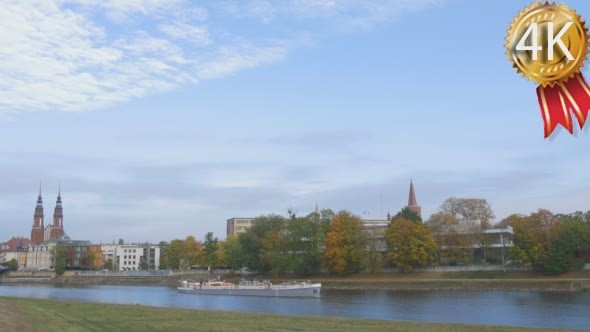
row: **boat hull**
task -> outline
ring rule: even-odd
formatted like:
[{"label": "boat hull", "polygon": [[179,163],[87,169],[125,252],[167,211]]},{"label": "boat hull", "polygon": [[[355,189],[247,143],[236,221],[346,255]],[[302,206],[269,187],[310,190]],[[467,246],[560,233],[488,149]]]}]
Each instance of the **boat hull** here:
[{"label": "boat hull", "polygon": [[312,284],[304,287],[289,287],[281,288],[277,287],[252,289],[235,287],[221,287],[217,288],[209,287],[205,288],[193,287],[177,287],[178,292],[188,294],[217,295],[246,296],[278,297],[320,297],[321,293],[321,284]]}]

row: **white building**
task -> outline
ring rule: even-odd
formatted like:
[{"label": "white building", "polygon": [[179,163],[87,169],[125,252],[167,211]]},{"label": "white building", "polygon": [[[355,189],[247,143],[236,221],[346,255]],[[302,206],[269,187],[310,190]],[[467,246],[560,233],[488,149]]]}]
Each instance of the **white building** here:
[{"label": "white building", "polygon": [[227,220],[227,236],[233,236],[247,232],[248,229],[252,226],[254,218],[232,218]]},{"label": "white building", "polygon": [[[121,245],[109,244],[102,244],[101,249],[105,262],[112,262],[114,268],[121,271],[136,270],[143,270],[142,265],[145,267],[147,266],[147,270],[159,270],[160,250],[158,245],[142,244],[125,244]],[[144,261],[146,265],[142,264]]]},{"label": "white building", "polygon": [[26,260],[26,270],[48,270],[53,269],[54,263],[54,257],[56,242],[48,242],[38,245],[31,245],[28,249]]}]

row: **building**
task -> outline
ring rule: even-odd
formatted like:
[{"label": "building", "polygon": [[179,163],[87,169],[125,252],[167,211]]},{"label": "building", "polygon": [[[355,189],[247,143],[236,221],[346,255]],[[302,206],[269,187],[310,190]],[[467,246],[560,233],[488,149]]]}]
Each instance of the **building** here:
[{"label": "building", "polygon": [[0,243],[0,253],[5,252],[16,252],[18,248],[28,247],[31,243],[31,242],[28,238],[22,237],[14,237],[9,240],[3,243]]},{"label": "building", "polygon": [[37,245],[32,245],[28,248],[27,257],[26,269],[31,271],[40,270],[49,270],[54,269],[55,263],[57,258],[56,253],[63,255],[66,270],[84,270],[95,269],[101,266],[103,260],[102,253],[99,245],[92,245],[90,241],[82,240],[71,240],[66,234],[62,237],[49,240]]},{"label": "building", "polygon": [[105,264],[110,263],[113,270],[125,271],[126,270],[158,270],[160,263],[160,249],[158,245],[144,244],[126,244],[120,245],[112,244],[100,245]]},{"label": "building", "polygon": [[44,225],[44,213],[42,196],[40,188],[34,215],[34,220],[31,232],[31,241],[33,245],[39,245],[45,241],[58,238],[64,237],[63,216],[63,210],[61,196],[61,190],[59,189],[53,217],[53,224],[46,227]]},{"label": "building", "polygon": [[385,219],[363,219],[362,224],[368,240],[368,246],[373,247],[368,249],[370,249],[382,252],[386,250],[385,232],[390,222],[389,220]]},{"label": "building", "polygon": [[244,233],[252,226],[254,218],[232,218],[227,220],[227,236],[234,236],[239,234]]},{"label": "building", "polygon": [[444,264],[466,264],[466,265],[483,263],[500,264],[504,265],[508,263],[509,251],[514,246],[513,241],[513,228],[509,226],[496,228],[482,229],[479,220],[462,220],[457,224],[440,233],[433,234],[439,246],[437,252],[439,263]]},{"label": "building", "polygon": [[49,270],[54,268],[55,260],[55,255],[56,241],[55,241],[42,244],[32,245],[28,248],[26,260],[26,265],[25,269],[29,271]]},{"label": "building", "polygon": [[0,244],[0,263],[7,263],[14,259],[18,262],[19,269],[26,268],[26,262],[28,247],[31,243],[29,239],[22,237],[14,237],[8,241],[4,243]]}]

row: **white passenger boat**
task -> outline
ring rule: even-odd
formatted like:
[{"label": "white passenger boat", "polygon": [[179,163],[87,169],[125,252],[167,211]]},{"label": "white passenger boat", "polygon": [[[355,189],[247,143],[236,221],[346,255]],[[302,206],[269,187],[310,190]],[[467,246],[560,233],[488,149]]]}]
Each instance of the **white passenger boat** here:
[{"label": "white passenger boat", "polygon": [[219,280],[203,282],[195,282],[186,280],[182,281],[177,289],[179,293],[213,295],[228,295],[251,296],[284,297],[320,297],[321,287],[321,283],[301,282],[284,282],[280,284],[273,284],[269,281],[247,280],[243,279],[237,284],[231,283]]}]

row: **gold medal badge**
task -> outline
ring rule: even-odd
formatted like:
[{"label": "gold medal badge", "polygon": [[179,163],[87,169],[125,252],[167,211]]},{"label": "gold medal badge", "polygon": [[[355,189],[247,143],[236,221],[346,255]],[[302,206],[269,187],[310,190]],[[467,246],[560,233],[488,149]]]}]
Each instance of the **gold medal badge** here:
[{"label": "gold medal badge", "polygon": [[507,55],[518,73],[539,84],[537,94],[544,122],[545,138],[549,137],[559,123],[573,134],[572,110],[581,129],[584,125],[590,109],[590,88],[580,72],[588,53],[588,30],[580,16],[574,11],[563,5],[544,3],[537,2],[518,14],[510,26],[506,40]]}]

